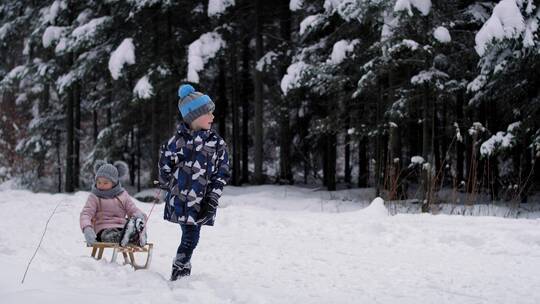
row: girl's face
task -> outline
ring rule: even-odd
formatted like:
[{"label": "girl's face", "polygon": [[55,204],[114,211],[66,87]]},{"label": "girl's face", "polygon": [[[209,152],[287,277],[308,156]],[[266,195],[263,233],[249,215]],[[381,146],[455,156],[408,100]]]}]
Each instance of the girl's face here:
[{"label": "girl's face", "polygon": [[205,130],[209,130],[210,129],[213,122],[214,117],[213,112],[209,112],[209,113],[203,115],[194,120],[191,124],[191,128],[196,131],[201,129]]},{"label": "girl's face", "polygon": [[113,183],[109,179],[102,177],[98,177],[96,183],[96,185],[97,189],[102,190],[109,190],[113,187]]}]

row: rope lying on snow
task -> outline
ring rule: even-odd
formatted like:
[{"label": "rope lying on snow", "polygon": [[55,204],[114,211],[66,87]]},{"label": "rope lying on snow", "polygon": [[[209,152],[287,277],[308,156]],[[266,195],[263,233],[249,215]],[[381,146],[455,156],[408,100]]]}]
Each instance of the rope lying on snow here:
[{"label": "rope lying on snow", "polygon": [[49,217],[47,221],[43,232],[40,240],[32,256],[29,261],[25,271],[22,279],[21,284],[24,284],[24,282],[30,266],[38,251],[41,245],[47,230],[49,222],[55,213],[57,209],[63,201],[60,201],[56,206]]}]

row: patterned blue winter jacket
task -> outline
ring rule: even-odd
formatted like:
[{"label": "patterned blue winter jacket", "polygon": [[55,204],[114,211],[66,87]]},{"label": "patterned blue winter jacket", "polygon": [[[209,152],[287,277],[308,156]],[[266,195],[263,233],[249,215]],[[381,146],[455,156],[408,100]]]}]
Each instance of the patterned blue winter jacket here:
[{"label": "patterned blue winter jacket", "polygon": [[[161,185],[167,185],[167,193],[165,198],[164,219],[175,223],[195,225],[199,219],[199,213],[201,209],[201,203],[203,199],[212,200],[217,203],[230,176],[227,148],[225,141],[213,130],[192,131],[187,124],[181,123],[178,128],[176,134],[165,144],[160,147],[159,168],[159,177]],[[213,225],[215,217],[204,225]]]}]

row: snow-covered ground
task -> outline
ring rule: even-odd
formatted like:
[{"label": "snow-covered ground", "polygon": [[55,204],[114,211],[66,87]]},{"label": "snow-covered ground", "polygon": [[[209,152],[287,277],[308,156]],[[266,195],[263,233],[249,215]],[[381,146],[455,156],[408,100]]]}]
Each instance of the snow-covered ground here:
[{"label": "snow-covered ground", "polygon": [[[134,271],[128,266],[93,260],[78,227],[79,213],[87,197],[86,191],[71,195],[34,193],[18,190],[0,190],[0,303],[78,303],[300,303],[540,303],[540,220],[410,214],[391,216],[381,203],[376,201],[363,210],[365,203],[342,200],[340,195],[292,187],[261,186],[241,188],[228,187],[223,198],[215,227],[203,227],[201,240],[192,260],[193,268],[192,276],[173,283],[168,282],[172,260],[179,242],[180,228],[162,220],[163,205],[157,205],[148,224],[149,238],[155,245],[153,261],[149,270]],[[24,284],[21,280],[27,264],[39,241],[48,218],[58,202],[62,202],[50,222],[42,245],[30,268]],[[148,212],[152,204],[137,203],[141,209]]]}]

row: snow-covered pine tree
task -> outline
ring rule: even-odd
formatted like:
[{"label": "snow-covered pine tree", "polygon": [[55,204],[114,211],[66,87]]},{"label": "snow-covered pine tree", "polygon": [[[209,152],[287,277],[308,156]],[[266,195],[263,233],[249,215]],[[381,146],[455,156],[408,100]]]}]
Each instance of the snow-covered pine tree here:
[{"label": "snow-covered pine tree", "polygon": [[502,196],[516,201],[525,200],[534,180],[539,181],[538,169],[540,122],[540,94],[539,53],[538,24],[540,20],[540,8],[537,2],[530,0],[500,0],[493,8],[489,16],[475,37],[476,51],[480,58],[479,66],[480,71],[476,78],[468,85],[468,89],[473,95],[469,103],[480,109],[488,109],[492,112],[485,126],[492,135],[480,145],[480,154],[491,161],[499,164],[500,170],[493,178],[501,177],[496,182],[502,186]]},{"label": "snow-covered pine tree", "polygon": [[[297,35],[299,41],[291,64],[282,80],[281,87],[287,97],[301,100],[298,113],[297,123],[302,124],[305,120],[309,126],[309,136],[299,139],[303,141],[315,141],[323,152],[320,156],[312,150],[315,164],[322,160],[325,186],[334,190],[336,181],[336,150],[338,142],[342,142],[345,149],[345,158],[344,171],[350,173],[350,144],[352,139],[359,139],[364,147],[359,147],[360,154],[365,153],[366,142],[362,139],[368,133],[366,126],[374,120],[365,115],[369,99],[368,95],[353,95],[356,88],[355,83],[358,79],[358,66],[366,63],[370,53],[369,48],[375,41],[373,30],[381,26],[379,18],[386,3],[378,1],[323,1],[307,2],[297,1],[290,6],[295,7],[296,13],[303,17]],[[365,164],[358,174],[365,174]],[[350,183],[350,178],[345,173],[346,181]],[[359,157],[364,163],[368,157]],[[306,157],[309,163],[311,158]],[[313,170],[318,171],[317,166]]]},{"label": "snow-covered pine tree", "polygon": [[[6,63],[10,70],[0,82],[0,86],[4,94],[7,109],[15,109],[10,118],[14,122],[13,126],[19,125],[12,139],[16,140],[15,152],[17,156],[10,166],[17,171],[17,176],[21,177],[23,184],[37,188],[44,186],[42,182],[51,182],[50,177],[54,172],[55,167],[48,164],[54,164],[59,152],[55,143],[59,142],[58,135],[59,108],[52,100],[49,85],[53,71],[53,64],[45,59],[35,56],[41,49],[41,38],[38,31],[43,19],[47,18],[46,11],[46,6],[29,1],[7,1],[3,3],[4,16],[8,18],[15,17],[10,21],[5,19],[3,27],[5,31],[3,35],[4,43],[8,49],[9,54]],[[9,127],[3,129],[8,133],[14,134]],[[10,104],[16,108],[9,107],[10,99],[14,99],[14,103]],[[11,63],[9,59],[16,60]]]}]

